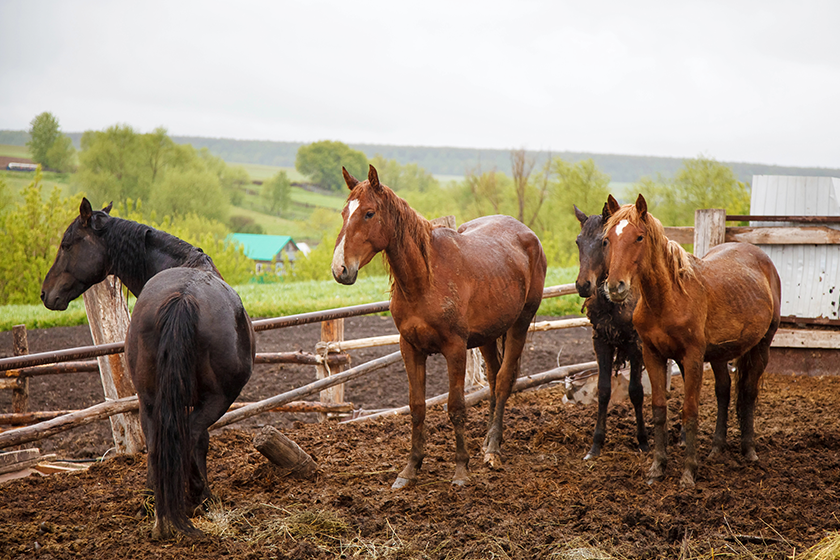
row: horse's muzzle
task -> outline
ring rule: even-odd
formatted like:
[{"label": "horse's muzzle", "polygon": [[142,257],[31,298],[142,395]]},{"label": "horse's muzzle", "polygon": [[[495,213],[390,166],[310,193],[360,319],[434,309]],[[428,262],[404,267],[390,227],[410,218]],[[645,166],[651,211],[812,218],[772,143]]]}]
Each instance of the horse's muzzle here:
[{"label": "horse's muzzle", "polygon": [[625,301],[630,294],[629,286],[623,281],[619,281],[617,284],[607,283],[606,288],[606,293],[609,300],[615,303],[621,303]]},{"label": "horse's muzzle", "polygon": [[355,283],[358,273],[358,268],[352,267],[349,269],[345,266],[341,266],[339,271],[337,267],[333,267],[332,272],[334,279],[338,282],[345,285],[351,285]]}]

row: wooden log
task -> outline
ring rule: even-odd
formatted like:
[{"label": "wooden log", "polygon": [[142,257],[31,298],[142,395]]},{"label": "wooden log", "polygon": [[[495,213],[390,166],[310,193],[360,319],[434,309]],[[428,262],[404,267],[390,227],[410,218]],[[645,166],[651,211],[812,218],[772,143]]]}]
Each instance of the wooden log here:
[{"label": "wooden log", "polygon": [[0,371],[5,371],[46,364],[53,364],[55,363],[120,353],[124,352],[124,342],[117,342],[109,344],[80,347],[56,351],[50,351],[32,354],[24,356],[17,356],[4,358],[0,358]]},{"label": "wooden log", "polygon": [[[283,363],[305,365],[317,365],[323,363],[323,358],[318,355],[299,351],[297,352],[263,353],[257,353],[255,357],[255,364],[270,364]],[[327,360],[327,362],[331,368],[348,364],[351,358],[345,354],[329,354]]]},{"label": "wooden log", "polygon": [[79,411],[37,424],[0,433],[0,449],[45,438],[69,429],[88,424],[101,419],[114,415],[138,410],[138,401],[136,396],[104,402]]},{"label": "wooden log", "polygon": [[732,227],[726,229],[726,241],[748,242],[753,244],[772,245],[782,244],[787,245],[803,244],[808,245],[833,245],[840,244],[840,230],[822,226],[823,227]]},{"label": "wooden log", "polygon": [[39,449],[35,448],[29,448],[15,451],[0,453],[0,474],[3,474],[24,469],[38,463],[41,459],[41,454]]},{"label": "wooden log", "polygon": [[[335,403],[327,404],[309,401],[294,401],[268,410],[265,412],[304,413],[328,413],[337,414],[353,412],[354,407],[353,403]],[[62,410],[58,411],[41,411],[22,413],[6,413],[0,414],[0,425],[13,426],[22,426],[53,419],[68,414],[79,412],[78,410]],[[230,406],[229,410],[235,410],[253,404],[248,402],[237,402]]]},{"label": "wooden log", "polygon": [[[29,402],[29,378],[20,378],[16,383],[12,390],[12,399],[13,411],[16,413],[23,413],[28,410]],[[13,328],[13,352],[15,356],[20,356],[29,354],[27,334],[25,325],[15,325]]]},{"label": "wooden log", "polygon": [[[83,299],[93,341],[97,345],[125,341],[130,319],[128,307],[122,293],[122,283],[113,276],[108,276],[105,280],[89,288],[83,295]],[[129,397],[136,394],[129,374],[124,353],[102,356],[97,358],[105,398],[113,400]],[[110,420],[114,442],[118,453],[134,454],[144,449],[145,443],[138,413],[111,415]]]},{"label": "wooden log", "polygon": [[779,328],[776,333],[770,347],[807,348],[815,348],[836,349],[840,348],[840,332],[835,330],[824,330]]},{"label": "wooden log", "polygon": [[711,248],[724,242],[726,226],[726,215],[724,209],[699,209],[695,211],[694,221],[695,220],[693,247],[694,255],[700,258],[704,257]]},{"label": "wooden log", "polygon": [[97,361],[92,360],[88,361],[76,361],[52,364],[48,364],[9,370],[5,372],[0,373],[4,378],[24,378],[48,375],[88,372],[99,372],[99,367]]},{"label": "wooden log", "polygon": [[[512,392],[516,392],[568,377],[577,372],[592,368],[597,368],[597,362],[593,361],[574,365],[558,367],[539,374],[518,378],[514,384]],[[404,406],[367,415],[360,416],[343,421],[342,423],[348,423],[410,413],[410,406]],[[478,403],[489,398],[490,394],[490,388],[486,387],[465,395],[465,402],[467,407],[473,406]],[[427,407],[447,403],[449,394],[445,393],[426,400]]]},{"label": "wooden log", "polygon": [[[331,342],[340,341],[344,340],[344,318],[321,322],[321,343],[329,344]],[[324,379],[347,369],[345,365],[330,366],[328,358],[329,351],[325,349],[321,355],[323,362],[315,366],[316,370],[316,379]],[[330,403],[344,402],[344,384],[341,383],[320,391],[320,402],[325,404]],[[328,419],[328,413],[320,413],[320,420],[323,422]]]},{"label": "wooden log", "polygon": [[253,437],[253,444],[258,451],[270,461],[285,471],[288,475],[300,478],[309,478],[317,474],[319,468],[312,457],[303,450],[293,441],[271,426],[265,426]]},{"label": "wooden log", "polygon": [[401,355],[398,351],[321,380],[316,381],[307,385],[244,407],[234,411],[230,411],[220,418],[210,429],[217,429],[241,420],[263,412],[277,406],[308,395],[316,393],[325,388],[339,383],[343,383],[362,376],[373,371],[397,362],[401,360]]}]

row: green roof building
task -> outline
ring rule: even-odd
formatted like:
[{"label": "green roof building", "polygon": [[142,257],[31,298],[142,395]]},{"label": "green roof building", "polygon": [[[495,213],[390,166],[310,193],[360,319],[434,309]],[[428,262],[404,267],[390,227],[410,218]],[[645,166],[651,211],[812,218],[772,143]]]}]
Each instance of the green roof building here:
[{"label": "green roof building", "polygon": [[268,269],[276,258],[277,267],[275,272],[282,272],[283,258],[281,253],[285,252],[288,256],[290,261],[296,260],[299,249],[291,236],[241,233],[233,233],[226,238],[243,245],[245,254],[249,258],[256,261],[256,270],[258,274]]}]

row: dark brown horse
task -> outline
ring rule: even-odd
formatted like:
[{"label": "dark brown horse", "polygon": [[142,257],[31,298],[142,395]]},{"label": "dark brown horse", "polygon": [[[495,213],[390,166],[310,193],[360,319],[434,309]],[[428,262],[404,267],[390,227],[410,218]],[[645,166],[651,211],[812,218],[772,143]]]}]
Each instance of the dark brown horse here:
[{"label": "dark brown horse", "polygon": [[[611,214],[605,232],[609,253],[608,293],[611,300],[621,303],[636,288],[642,293],[632,320],[642,340],[645,366],[651,380],[654,430],[654,455],[649,474],[650,482],[664,478],[666,463],[666,359],[671,358],[680,363],[684,376],[683,424],[686,436],[686,460],[681,482],[682,486],[694,486],[698,466],[696,440],[698,425],[698,407],[704,361],[710,362],[715,376],[717,394],[729,393],[730,383],[727,361],[736,360],[738,372],[737,409],[741,433],[741,452],[748,461],[757,461],[754,431],[754,414],[760,378],[768,361],[770,345],[780,321],[780,280],[772,261],[757,247],[744,243],[726,243],[714,247],[702,260],[690,254],[665,236],[662,224],[648,212],[645,198],[640,194],[635,204],[620,206],[612,196],[607,200]],[[712,447],[713,456],[725,448],[727,414],[721,414],[721,402],[718,398],[718,420]]]},{"label": "dark brown horse", "polygon": [[[484,443],[485,461],[492,468],[500,468],[504,409],[519,369],[519,361],[529,326],[541,302],[546,270],[546,259],[539,240],[533,232],[515,219],[505,216],[487,216],[465,223],[457,230],[433,226],[379,180],[376,170],[371,165],[367,181],[359,182],[343,169],[346,183],[351,192],[342,213],[343,225],[336,242],[332,266],[333,277],[342,284],[354,284],[359,270],[379,252],[384,252],[392,278],[390,310],[401,336],[400,347],[409,381],[409,402],[412,418],[412,448],[408,463],[393,485],[393,489],[415,484],[425,453],[425,364],[429,354],[440,353],[446,358],[449,380],[448,413],[456,435],[455,472],[452,484],[463,485],[469,480],[469,456],[466,449],[464,388],[467,348],[479,347],[486,363],[490,394],[488,431]],[[496,348],[499,338],[505,339],[501,360]]]},{"label": "dark brown horse", "polygon": [[610,401],[614,366],[621,366],[629,361],[630,365],[629,396],[635,410],[637,439],[640,450],[648,451],[647,433],[643,418],[643,404],[644,392],[641,380],[643,362],[641,342],[633,325],[632,317],[638,298],[638,292],[634,292],[622,302],[616,304],[608,299],[604,286],[608,272],[604,242],[604,227],[610,214],[606,203],[601,214],[587,215],[575,206],[575,214],[581,225],[581,232],[576,238],[579,254],[579,273],[575,283],[578,294],[586,299],[584,305],[593,330],[593,344],[599,368],[598,387],[598,410],[592,446],[584,459],[588,460],[599,456],[606,438],[606,422],[608,405]]},{"label": "dark brown horse", "polygon": [[47,308],[64,311],[69,302],[110,274],[117,276],[137,298],[126,340],[126,354],[129,371],[140,401],[140,417],[148,451],[147,484],[154,491],[156,520],[152,536],[167,539],[175,529],[188,534],[198,532],[187,516],[210,495],[205,462],[209,444],[208,429],[233,403],[251,375],[255,349],[254,333],[249,318],[236,292],[222,280],[211,259],[202,251],[170,235],[138,223],[109,216],[110,205],[102,211],[93,211],[87,199],[82,199],[80,214],[65,232],[56,259],[43,283],[41,298]]}]

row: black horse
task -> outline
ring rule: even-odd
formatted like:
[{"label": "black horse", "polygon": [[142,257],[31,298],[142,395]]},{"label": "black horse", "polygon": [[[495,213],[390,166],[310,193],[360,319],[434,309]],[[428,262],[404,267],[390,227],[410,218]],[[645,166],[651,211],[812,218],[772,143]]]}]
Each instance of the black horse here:
[{"label": "black horse", "polygon": [[630,361],[629,397],[635,409],[638,445],[642,451],[648,451],[647,432],[644,424],[642,407],[644,394],[641,379],[643,362],[641,342],[633,325],[632,317],[638,298],[638,293],[633,294],[620,304],[613,303],[607,298],[603,288],[608,273],[606,256],[603,243],[604,229],[609,213],[606,203],[601,213],[588,216],[575,206],[575,214],[581,225],[581,231],[576,240],[579,252],[580,268],[575,285],[580,296],[586,298],[584,306],[593,328],[593,344],[599,368],[598,389],[598,411],[592,447],[585,457],[586,460],[599,456],[606,437],[606,423],[607,409],[611,395],[611,381],[613,369],[617,369]]},{"label": "black horse", "polygon": [[111,206],[95,212],[86,198],[81,201],[80,214],[65,231],[55,262],[43,282],[41,298],[47,309],[65,310],[69,302],[110,274],[117,276],[137,298],[127,336],[125,349],[129,371],[140,401],[140,417],[148,451],[147,484],[154,491],[156,520],[152,536],[156,538],[169,538],[175,529],[188,534],[199,533],[187,516],[211,494],[207,483],[206,458],[209,445],[208,428],[228,409],[250,377],[255,353],[255,338],[251,322],[236,292],[224,281],[208,255],[176,237],[135,222],[109,216]]}]

